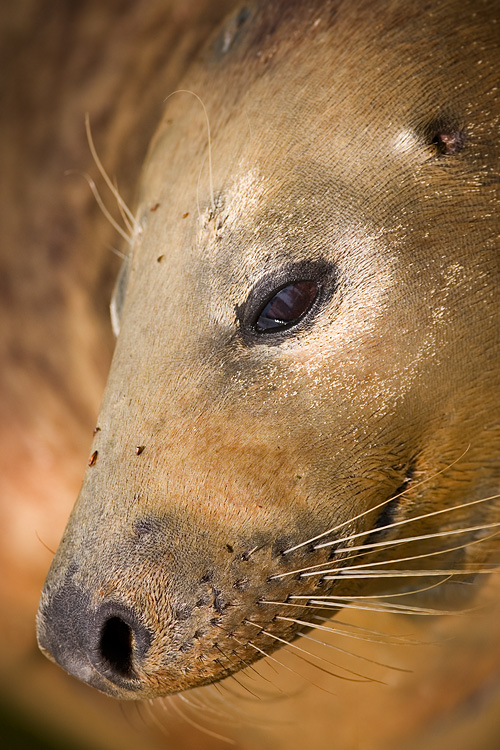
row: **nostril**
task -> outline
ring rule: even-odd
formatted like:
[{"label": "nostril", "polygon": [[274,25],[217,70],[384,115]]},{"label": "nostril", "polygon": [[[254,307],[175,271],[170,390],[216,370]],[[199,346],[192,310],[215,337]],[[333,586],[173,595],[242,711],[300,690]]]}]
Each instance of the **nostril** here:
[{"label": "nostril", "polygon": [[[139,614],[132,608],[115,601],[106,601],[98,608],[88,624],[88,650],[91,662],[98,672],[117,685],[136,682],[138,678],[137,669],[142,669],[146,655],[152,643],[152,633],[141,623]],[[127,689],[134,689],[131,684],[127,684]]]},{"label": "nostril", "polygon": [[99,643],[99,650],[102,661],[117,674],[126,678],[130,678],[134,676],[132,665],[133,643],[133,632],[131,627],[123,620],[120,617],[114,616],[106,620],[103,624],[101,631]]}]

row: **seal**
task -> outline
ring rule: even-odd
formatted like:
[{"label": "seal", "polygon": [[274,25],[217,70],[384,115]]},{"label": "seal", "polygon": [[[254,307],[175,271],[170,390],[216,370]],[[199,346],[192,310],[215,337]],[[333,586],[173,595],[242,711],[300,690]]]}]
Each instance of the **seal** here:
[{"label": "seal", "polygon": [[500,457],[499,220],[498,74],[497,3],[445,0],[423,7],[360,0],[267,0],[246,5],[224,23],[167,107],[144,167],[136,214],[130,215],[131,247],[116,286],[112,315],[119,334],[84,483],[44,587],[37,620],[40,648],[69,672],[102,691],[120,698],[155,697],[219,680],[295,638],[321,615],[332,615],[349,600],[378,594],[442,595],[447,606],[468,583],[489,570],[498,552]]}]

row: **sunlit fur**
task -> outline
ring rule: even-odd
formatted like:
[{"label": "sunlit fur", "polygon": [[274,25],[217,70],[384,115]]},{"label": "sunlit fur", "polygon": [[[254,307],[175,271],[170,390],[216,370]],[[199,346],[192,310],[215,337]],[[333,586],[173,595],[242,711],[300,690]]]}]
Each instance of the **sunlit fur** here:
[{"label": "sunlit fur", "polygon": [[[498,563],[500,410],[498,163],[498,97],[499,54],[494,4],[442,1],[431,12],[402,2],[287,2],[250,3],[250,14],[229,39],[226,26],[208,47],[167,107],[144,168],[136,213],[132,215],[107,176],[106,183],[121,206],[124,238],[132,242],[116,317],[121,328],[92,450],[94,457],[42,594],[38,624],[40,645],[69,671],[103,691],[120,698],[157,697],[218,680],[276,651],[305,630],[327,628],[324,618],[346,607],[424,616],[471,605],[472,584]],[[336,291],[315,317],[278,340],[246,338],[239,312],[265,274],[280,274],[287,264],[324,260],[337,267]],[[110,655],[102,647],[103,615],[131,626],[130,646]],[[373,680],[356,667],[338,670],[330,661],[316,666],[349,680]],[[308,659],[303,640],[287,648]]]}]

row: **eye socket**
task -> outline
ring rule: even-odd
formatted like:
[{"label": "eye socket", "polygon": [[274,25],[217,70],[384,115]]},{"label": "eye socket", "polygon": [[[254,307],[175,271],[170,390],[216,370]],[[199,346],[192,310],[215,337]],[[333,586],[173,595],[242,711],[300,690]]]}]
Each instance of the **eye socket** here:
[{"label": "eye socket", "polygon": [[239,321],[241,336],[248,345],[259,344],[278,345],[297,329],[301,330],[310,325],[316,315],[329,301],[337,287],[337,265],[325,260],[305,261],[288,265],[265,276],[251,289],[245,302],[236,308],[236,314]]},{"label": "eye socket", "polygon": [[319,290],[319,285],[316,281],[304,280],[287,285],[275,293],[262,309],[255,323],[255,331],[260,332],[282,330],[298,323],[315,301]]}]

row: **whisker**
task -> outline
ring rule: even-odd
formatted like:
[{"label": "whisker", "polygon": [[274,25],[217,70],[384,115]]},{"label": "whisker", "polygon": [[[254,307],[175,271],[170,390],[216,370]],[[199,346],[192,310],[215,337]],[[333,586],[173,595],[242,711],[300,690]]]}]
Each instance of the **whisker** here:
[{"label": "whisker", "polygon": [[225,711],[220,708],[216,708],[200,701],[196,701],[192,699],[188,699],[184,693],[178,693],[177,698],[186,704],[191,709],[198,713],[203,713],[207,715],[206,718],[207,721],[216,721],[232,727],[238,727],[242,725],[241,721],[234,716]]},{"label": "whisker", "polygon": [[35,529],[35,533],[36,537],[38,540],[46,550],[54,556],[55,555],[55,551],[50,548],[41,538],[36,530]]},{"label": "whisker", "polygon": [[[488,502],[497,499],[498,495],[488,497],[464,503],[459,505],[429,512],[416,517],[408,518],[388,524],[383,526],[377,527],[377,532],[389,530],[440,515],[467,508],[482,503]],[[315,546],[314,549],[319,549],[352,540],[366,535],[366,531],[362,531],[342,538],[326,542]],[[358,549],[360,547],[349,547],[348,550],[351,551]],[[469,529],[463,529],[466,531]]]},{"label": "whisker", "polygon": [[[134,217],[134,222],[131,222],[124,209],[121,201],[118,201],[118,209],[121,217],[127,230],[132,237],[134,233],[134,229],[136,225]],[[117,195],[120,195],[117,184],[116,177],[113,182],[114,188]]]},{"label": "whisker", "polygon": [[[155,727],[166,737],[171,738],[171,733],[168,729],[158,718],[155,713],[153,709],[153,702],[154,701],[150,700],[141,704],[147,716],[147,720],[142,719],[144,720],[147,726],[148,721],[152,722]],[[160,705],[160,707],[166,710],[166,698],[157,702],[156,705]]]},{"label": "whisker", "polygon": [[[370,567],[373,568],[382,565],[393,564],[421,559],[426,559],[456,551],[458,551],[477,544],[483,543],[498,536],[499,531],[480,538],[471,540],[455,546],[411,556],[370,562]],[[363,573],[367,568],[367,562],[354,565],[326,569],[323,567],[325,563],[291,571],[273,576],[276,579],[281,578],[300,573],[302,578],[310,577],[315,575],[324,576],[331,574],[337,574],[342,577],[350,571],[355,570],[359,570]],[[371,550],[374,545],[368,544],[365,550],[362,546],[360,549],[364,551]],[[359,559],[359,555],[353,555],[342,560]],[[427,537],[413,537],[411,541],[418,541]],[[443,534],[437,532],[433,537],[438,538],[445,535],[444,531]],[[395,540],[399,543],[409,542],[410,539],[405,539],[401,540]],[[465,533],[466,529],[460,529],[453,533]],[[479,526],[477,530],[484,530],[487,526]],[[393,544],[393,539],[387,543],[389,547]],[[459,573],[465,573],[468,571],[464,570]],[[492,524],[493,527],[500,524]]]},{"label": "whisker", "polygon": [[232,739],[207,728],[195,721],[181,710],[179,706],[175,704],[174,700],[170,701],[170,706],[174,712],[178,714],[183,720],[201,732],[205,734],[228,744],[234,745],[237,743]]},{"label": "whisker", "polygon": [[122,260],[123,261],[127,261],[129,257],[128,255],[122,252],[113,246],[111,245],[107,245],[107,249]]},{"label": "whisker", "polygon": [[[311,623],[312,627],[320,629],[325,627],[337,636],[350,638],[355,640],[359,640],[386,645],[429,645],[429,643],[411,638],[407,635],[398,635],[394,634],[390,635],[374,630],[366,628],[354,623],[345,622],[336,618],[334,620],[320,615],[313,615],[313,619],[322,622],[329,623],[330,627],[326,626],[322,626],[314,622]],[[341,630],[342,627],[347,630]]]},{"label": "whisker", "polygon": [[71,175],[75,174],[81,176],[86,180],[95,199],[102,213],[111,225],[128,244],[132,244],[133,238],[129,236],[114,218],[106,207],[100,195],[94,180],[88,174],[74,170],[67,170],[64,175]]},{"label": "whisker", "polygon": [[[401,672],[409,672],[409,670],[383,663],[371,658],[357,654],[334,644],[317,639],[305,633],[300,633],[301,637],[312,641],[321,645],[332,649],[338,652],[378,666]],[[292,618],[277,616],[276,619],[291,622],[301,626],[310,627],[309,622]],[[319,627],[315,628],[324,632],[332,632],[328,627]]]},{"label": "whisker", "polygon": [[89,113],[87,112],[85,116],[85,124],[86,134],[92,157],[100,173],[109,189],[117,202],[118,206],[121,208],[128,218],[135,233],[138,229],[138,225],[134,215],[128,207],[115,186],[109,177],[97,153],[94,143],[91,131]]},{"label": "whisker", "polygon": [[386,604],[382,602],[376,604],[365,602],[359,605],[354,597],[350,602],[345,602],[335,597],[321,597],[292,596],[293,599],[304,599],[311,603],[303,606],[308,607],[316,605],[324,608],[347,609],[380,613],[401,614],[415,615],[438,616],[446,615],[453,616],[457,616],[465,614],[464,610],[460,611],[440,610],[409,605],[391,604]]},{"label": "whisker", "polygon": [[[248,641],[247,645],[253,648],[268,660],[269,660],[275,663],[280,667],[290,672],[301,679],[305,679],[310,684],[319,689],[331,695],[336,695],[334,693],[323,686],[319,685],[310,679],[306,677],[287,665],[280,661],[275,657],[267,653],[262,649],[257,646],[252,642]],[[254,625],[256,623],[250,623]],[[316,668],[320,669],[319,667]]]},{"label": "whisker", "polygon": [[[382,594],[381,593],[366,595],[357,595],[353,597],[352,595],[335,595],[335,599],[345,601],[351,601],[355,599],[357,601],[375,600],[379,601],[385,598],[393,599],[397,597],[401,597],[413,595],[426,592],[440,586],[444,583],[452,579],[452,575],[444,575],[433,572],[433,575],[440,575],[442,580],[424,587],[417,589],[413,589],[406,591],[399,591],[394,593]],[[379,576],[368,576],[374,578],[378,581]],[[353,576],[352,578],[357,580],[357,576]],[[310,598],[319,598],[314,595]],[[328,576],[325,580],[331,580]]]},{"label": "whisker", "polygon": [[[425,577],[442,577],[445,581],[453,579],[455,576],[467,574],[484,575],[496,572],[497,568],[478,568],[468,567],[467,569],[443,570],[427,570],[423,569],[419,570],[389,571],[363,571],[360,573],[347,573],[347,575],[325,576],[325,580],[344,580],[348,579],[352,580],[371,579],[377,580],[386,578],[391,579],[396,578]],[[410,593],[418,593],[440,585],[441,582],[417,591],[413,589]],[[390,595],[395,596],[404,595],[405,592],[398,592]],[[375,595],[376,598],[381,595]]]},{"label": "whisker", "polygon": [[[388,645],[428,645],[427,643],[411,639],[407,636],[386,635],[387,634],[365,628],[356,624],[342,621],[335,618],[333,621],[331,617],[323,617],[319,615],[314,615],[313,618],[325,622],[332,623],[329,627],[325,626],[321,626],[312,621],[308,622],[308,626],[312,629],[322,629],[326,627],[326,630],[336,635],[363,641]],[[301,608],[311,610],[315,609],[324,611],[326,606],[305,604],[298,602],[262,601],[261,604],[266,604],[293,607],[294,609]],[[363,635],[359,633],[355,634],[352,630],[362,631]],[[342,630],[340,626],[349,630]],[[343,605],[342,609],[347,609]]]},{"label": "whisker", "polygon": [[[493,528],[499,528],[500,522],[495,523],[466,527],[444,531],[433,532],[432,534],[419,535],[411,537],[406,537],[399,539],[394,539],[377,542],[369,543],[357,546],[341,548],[336,549],[337,553],[347,552],[351,553],[355,551],[365,551],[369,549],[398,545],[410,542],[456,535],[476,531],[480,531]],[[318,550],[321,547],[331,546],[338,542],[328,542],[317,547]],[[359,534],[358,537],[364,534]]]},{"label": "whisker", "polygon": [[[246,619],[244,623],[253,625],[259,629],[261,633],[291,648],[295,651],[300,652],[296,656],[315,668],[331,676],[351,682],[361,683],[368,682],[381,682],[373,678],[369,678],[351,669],[337,665],[332,665],[325,659],[309,652],[296,644],[288,641],[263,629],[258,625]],[[304,654],[308,657],[316,659],[331,666],[334,666],[352,675],[357,675],[354,678],[341,675],[330,670],[312,663],[300,654]]]},{"label": "whisker", "polygon": [[370,508],[326,531],[307,540],[284,551],[283,554],[288,554],[302,547],[312,543],[324,537],[341,529],[355,521],[360,519],[373,512],[383,507],[390,502],[403,496],[409,492],[434,479],[438,476],[451,468],[463,458],[470,448],[470,444],[463,453],[453,462],[429,477],[422,480],[416,483],[412,483],[412,487],[404,490],[397,494],[386,499],[374,507]]},{"label": "whisker", "polygon": [[211,207],[213,213],[215,210],[215,206],[212,161],[212,145],[210,123],[206,107],[200,96],[191,90],[183,89],[178,89],[165,98],[164,102],[167,102],[170,98],[179,93],[186,93],[195,97],[202,107],[205,116],[207,131],[208,153],[209,176]]},{"label": "whisker", "polygon": [[[223,657],[229,661],[231,661],[239,666],[241,661],[247,667],[251,670],[251,665],[247,664],[245,660],[241,659],[236,659],[236,657],[232,654],[229,655],[223,651],[219,644],[214,644],[216,649],[222,654]],[[255,677],[248,677],[255,680]]]}]

